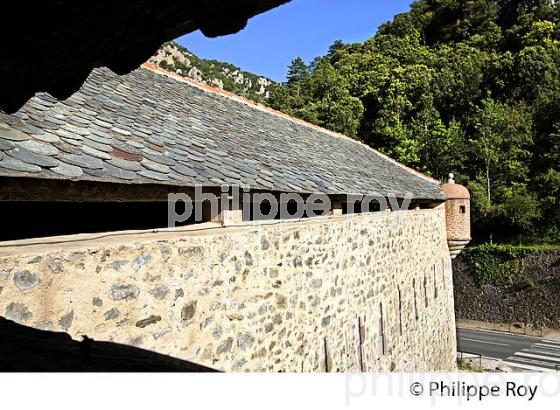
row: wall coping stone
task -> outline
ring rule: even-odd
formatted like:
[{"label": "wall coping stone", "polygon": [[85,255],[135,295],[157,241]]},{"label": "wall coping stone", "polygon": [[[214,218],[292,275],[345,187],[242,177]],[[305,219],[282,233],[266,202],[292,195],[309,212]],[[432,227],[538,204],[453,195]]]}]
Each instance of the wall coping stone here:
[{"label": "wall coping stone", "polygon": [[289,229],[296,229],[317,224],[329,224],[338,223],[345,220],[355,220],[368,219],[376,221],[388,218],[393,219],[398,218],[401,212],[417,215],[428,214],[434,212],[444,212],[442,206],[431,209],[425,209],[394,212],[376,212],[348,215],[287,220],[253,221],[247,221],[235,226],[223,226],[219,223],[210,222],[173,228],[121,231],[101,233],[81,234],[48,237],[0,242],[0,258],[42,253],[48,253],[53,251],[95,248],[135,243],[141,244],[169,240],[177,240],[182,238],[214,235],[218,236],[260,230],[272,229],[283,223]]}]

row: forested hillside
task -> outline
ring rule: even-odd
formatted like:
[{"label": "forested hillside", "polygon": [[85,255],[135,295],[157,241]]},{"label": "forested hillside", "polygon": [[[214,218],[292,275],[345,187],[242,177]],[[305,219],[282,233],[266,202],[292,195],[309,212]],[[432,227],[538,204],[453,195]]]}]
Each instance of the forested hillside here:
[{"label": "forested hillside", "polygon": [[440,179],[454,171],[457,181],[468,186],[473,196],[473,221],[476,239],[484,240],[491,236],[504,239],[536,237],[551,241],[559,240],[560,196],[560,7],[550,0],[418,0],[412,6],[411,11],[397,16],[381,27],[375,37],[362,44],[334,43],[326,56],[317,58],[308,65],[300,57],[291,64],[287,83],[274,86],[268,102],[272,107],[322,126],[357,138],[406,164]]}]

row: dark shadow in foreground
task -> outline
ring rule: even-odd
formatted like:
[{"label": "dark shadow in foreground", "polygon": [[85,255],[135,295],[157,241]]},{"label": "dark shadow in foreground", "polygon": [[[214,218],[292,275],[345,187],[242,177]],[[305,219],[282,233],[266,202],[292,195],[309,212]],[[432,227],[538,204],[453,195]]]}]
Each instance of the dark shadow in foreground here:
[{"label": "dark shadow in foreground", "polygon": [[96,341],[86,337],[81,342],[74,340],[67,333],[44,331],[17,324],[0,316],[0,371],[33,371],[64,372],[215,372],[216,370],[190,362],[138,348],[111,342]]}]

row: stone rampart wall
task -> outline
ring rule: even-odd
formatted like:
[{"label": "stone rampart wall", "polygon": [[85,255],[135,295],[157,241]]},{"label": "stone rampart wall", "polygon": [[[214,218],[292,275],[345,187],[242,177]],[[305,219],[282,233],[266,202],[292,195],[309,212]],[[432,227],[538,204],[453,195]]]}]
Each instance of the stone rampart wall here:
[{"label": "stone rampart wall", "polygon": [[444,206],[435,209],[377,213],[264,225],[222,228],[212,224],[193,226],[174,232],[70,238],[67,242],[30,245],[30,241],[0,246],[0,314],[24,325],[67,332],[78,340],[83,334],[96,340],[108,340],[137,346],[227,371],[419,371],[454,370],[456,349],[450,257],[446,242]]}]

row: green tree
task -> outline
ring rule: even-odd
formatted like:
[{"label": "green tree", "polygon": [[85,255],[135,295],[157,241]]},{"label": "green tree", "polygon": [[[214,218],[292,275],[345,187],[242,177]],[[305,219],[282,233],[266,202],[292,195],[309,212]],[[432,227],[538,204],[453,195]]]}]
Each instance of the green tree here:
[{"label": "green tree", "polygon": [[529,191],[525,184],[515,184],[510,187],[501,187],[500,191],[501,202],[497,209],[496,216],[501,219],[502,224],[514,231],[521,232],[527,232],[531,231],[534,225],[535,221],[539,219],[541,215],[540,204],[536,194]]},{"label": "green tree", "polygon": [[327,59],[323,59],[317,61],[313,76],[307,84],[308,88],[307,92],[310,94],[312,101],[308,104],[300,108],[296,113],[302,118],[338,132],[344,133],[350,136],[356,136],[363,112],[363,106],[359,98],[354,97],[349,93],[347,81],[340,74],[330,63]]},{"label": "green tree", "polygon": [[529,169],[528,165],[532,149],[531,117],[525,106],[520,103],[514,106],[498,102],[487,97],[476,109],[472,121],[473,136],[468,140],[469,151],[472,156],[470,171],[473,179],[469,184],[476,202],[474,215],[476,220],[485,224],[491,237],[494,229],[501,225],[515,229],[528,230],[529,226],[539,215],[537,198],[526,190]]},{"label": "green tree", "polygon": [[528,232],[539,224],[543,231],[557,232],[560,221],[560,155],[560,8],[549,0],[416,0],[408,12],[398,15],[391,21],[381,26],[375,36],[361,44],[333,43],[325,57],[318,57],[307,67],[302,60],[291,65],[289,81],[271,92],[271,103],[286,112],[325,127],[353,136],[406,164],[442,180],[452,170],[460,182],[467,184],[472,193],[476,235],[491,232]]},{"label": "green tree", "polygon": [[525,107],[521,104],[513,106],[497,102],[487,97],[482,103],[480,107],[476,109],[473,126],[475,134],[469,141],[470,151],[478,161],[477,164],[485,183],[487,202],[489,207],[492,207],[492,191],[496,186],[526,179],[528,171],[527,161],[531,155],[529,148],[532,142],[531,129],[531,120]]},{"label": "green tree", "polygon": [[336,63],[340,58],[346,48],[347,47],[345,43],[340,40],[336,40],[329,48],[327,53],[327,57],[331,63],[332,64]]},{"label": "green tree", "polygon": [[301,81],[306,78],[309,74],[309,68],[301,57],[296,57],[291,63],[288,68],[287,78],[288,84],[292,84],[297,83]]}]

